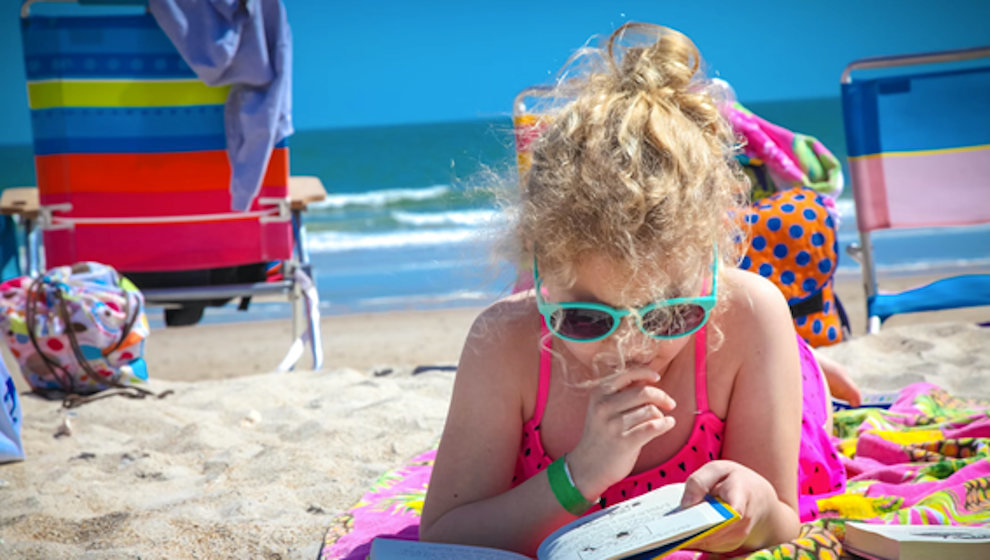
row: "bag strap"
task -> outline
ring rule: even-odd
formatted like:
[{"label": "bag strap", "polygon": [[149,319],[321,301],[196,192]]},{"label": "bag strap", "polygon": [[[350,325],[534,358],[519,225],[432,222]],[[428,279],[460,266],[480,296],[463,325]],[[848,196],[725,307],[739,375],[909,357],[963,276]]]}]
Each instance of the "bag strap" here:
[{"label": "bag strap", "polygon": [[817,292],[805,299],[793,304],[789,305],[792,318],[797,318],[825,310],[824,309],[823,289],[819,289]]},{"label": "bag strap", "polygon": [[65,393],[74,393],[74,380],[66,368],[51,357],[41,348],[36,336],[37,307],[42,298],[46,297],[47,280],[42,272],[31,284],[26,295],[25,323],[31,343],[37,354],[48,368],[52,376],[59,384]]},{"label": "bag strap", "polygon": [[[88,395],[69,394],[63,400],[63,408],[71,408],[106,397],[119,395],[134,399],[141,399],[151,396],[161,399],[175,391],[169,390],[159,393],[140,387],[131,385],[124,385],[115,379],[107,378],[102,382],[117,389],[106,394]],[[83,354],[74,330],[69,323],[70,317],[62,290],[56,285],[55,298],[57,302],[58,312],[66,328],[65,331],[76,359],[82,369],[93,379],[99,379],[99,375],[89,364]],[[129,320],[124,330],[129,332],[135,321],[138,313],[134,312],[134,317]],[[126,337],[127,332],[122,332],[121,338],[113,348],[114,350],[121,345]],[[125,302],[125,313],[127,313],[129,304]]]},{"label": "bag strap", "polygon": [[132,399],[143,399],[150,396],[161,399],[174,393],[174,390],[169,389],[158,393],[136,386],[121,386],[102,391],[91,395],[69,394],[64,397],[62,403],[63,408],[69,409],[74,408],[93,401],[109,397],[118,396],[126,397]]}]

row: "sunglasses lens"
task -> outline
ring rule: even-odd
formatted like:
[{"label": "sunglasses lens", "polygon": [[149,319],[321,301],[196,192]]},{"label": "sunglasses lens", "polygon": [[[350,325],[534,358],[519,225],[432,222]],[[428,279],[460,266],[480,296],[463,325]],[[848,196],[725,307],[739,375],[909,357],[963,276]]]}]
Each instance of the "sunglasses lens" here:
[{"label": "sunglasses lens", "polygon": [[680,304],[671,306],[656,308],[645,314],[642,319],[643,329],[654,336],[663,337],[674,337],[691,331],[697,328],[704,322],[706,315],[705,309],[701,305],[691,304]]},{"label": "sunglasses lens", "polygon": [[563,336],[577,340],[587,340],[601,337],[611,330],[614,320],[612,316],[601,310],[586,308],[566,308],[556,310],[551,317],[552,330]]}]

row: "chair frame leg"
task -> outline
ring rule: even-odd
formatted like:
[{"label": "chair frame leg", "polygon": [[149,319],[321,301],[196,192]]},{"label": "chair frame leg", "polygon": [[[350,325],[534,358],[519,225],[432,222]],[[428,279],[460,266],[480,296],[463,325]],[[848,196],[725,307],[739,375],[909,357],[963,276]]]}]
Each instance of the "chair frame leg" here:
[{"label": "chair frame leg", "polygon": [[867,320],[866,329],[867,334],[875,334],[879,332],[881,324],[881,318],[871,314],[870,302],[878,293],[875,265],[873,255],[873,248],[871,238],[869,232],[860,232],[860,246],[859,250],[862,257],[861,266],[866,303],[865,302]]},{"label": "chair frame leg", "polygon": [[[323,362],[322,341],[319,335],[319,325],[315,324],[316,319],[310,311],[304,307],[307,303],[302,294],[302,289],[298,282],[294,282],[291,296],[293,309],[293,340],[298,339],[303,318],[305,318],[313,369],[318,370],[322,368]],[[293,209],[291,213],[293,233],[295,240],[294,249],[295,257],[293,265],[298,267],[315,285],[316,279],[309,258],[309,254],[306,244],[306,229],[300,210]],[[296,270],[292,270],[293,276]]]},{"label": "chair frame leg", "polygon": [[[289,295],[292,311],[292,316],[291,320],[292,326],[291,330],[292,340],[296,340],[300,335],[300,325],[302,309],[302,295],[301,288],[298,283],[294,281],[291,289]],[[294,277],[296,267],[295,263],[288,263],[286,272]]]},{"label": "chair frame leg", "polygon": [[28,217],[22,216],[22,223],[24,228],[25,240],[25,273],[29,276],[33,278],[37,276],[40,268],[40,243],[38,239],[38,230],[35,226],[35,220]]}]

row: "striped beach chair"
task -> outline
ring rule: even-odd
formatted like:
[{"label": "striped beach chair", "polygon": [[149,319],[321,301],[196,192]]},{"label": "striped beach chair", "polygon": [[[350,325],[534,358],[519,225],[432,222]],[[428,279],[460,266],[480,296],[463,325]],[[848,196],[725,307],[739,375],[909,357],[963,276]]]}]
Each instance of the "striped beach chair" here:
[{"label": "striped beach chair", "polygon": [[841,75],[841,92],[851,183],[854,195],[860,240],[849,252],[860,261],[867,300],[868,333],[878,332],[882,322],[895,314],[973,306],[990,305],[990,274],[968,274],[946,277],[928,285],[898,293],[880,293],[871,234],[878,230],[990,224],[990,47],[924,54],[861,59],[850,64]]},{"label": "striped beach chair", "polygon": [[[30,1],[22,5],[22,30],[39,199],[38,216],[47,268],[91,260],[111,265],[141,286],[148,302],[179,310],[178,323],[196,321],[181,317],[182,306],[201,312],[203,304],[267,294],[287,294],[293,305],[293,335],[307,321],[306,338],[312,349],[314,370],[322,361],[315,301],[304,307],[301,295],[308,281],[308,259],[303,247],[301,213],[309,203],[325,196],[317,178],[297,179],[302,194],[290,199],[289,155],[284,141],[274,148],[257,197],[246,212],[231,211],[230,176],[224,129],[224,105],[228,87],[209,87],[199,81],[149,13],[41,16],[29,14]],[[269,269],[280,266],[281,274],[270,279]]]}]

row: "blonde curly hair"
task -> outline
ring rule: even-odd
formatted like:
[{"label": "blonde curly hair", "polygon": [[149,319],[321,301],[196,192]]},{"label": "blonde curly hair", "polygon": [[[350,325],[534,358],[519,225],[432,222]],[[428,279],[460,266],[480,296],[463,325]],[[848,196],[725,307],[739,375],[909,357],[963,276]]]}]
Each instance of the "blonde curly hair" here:
[{"label": "blonde curly hair", "polygon": [[[549,124],[533,144],[531,167],[520,176],[521,184],[511,243],[523,267],[538,259],[541,274],[568,284],[574,281],[574,267],[581,257],[594,252],[636,270],[645,265],[656,269],[658,290],[674,289],[674,284],[696,280],[709,271],[713,246],[717,246],[722,264],[735,266],[739,257],[738,222],[730,217],[740,213],[749,187],[733,157],[737,146],[729,124],[720,116],[711,81],[703,75],[698,49],[688,37],[672,29],[645,23],[627,23],[613,32],[602,46],[581,48],[561,72],[543,114]],[[580,76],[571,74],[580,65]]]}]

